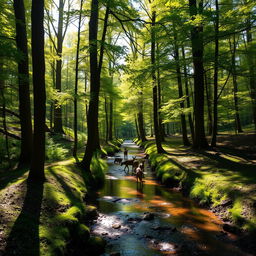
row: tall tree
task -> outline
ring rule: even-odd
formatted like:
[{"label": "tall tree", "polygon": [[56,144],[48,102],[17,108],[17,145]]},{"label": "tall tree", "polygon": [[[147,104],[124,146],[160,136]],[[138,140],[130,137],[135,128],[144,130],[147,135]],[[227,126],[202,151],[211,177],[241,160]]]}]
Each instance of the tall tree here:
[{"label": "tall tree", "polygon": [[82,14],[83,0],[81,0],[80,5],[79,15],[78,26],[77,40],[76,57],[75,76],[75,82],[74,101],[74,143],[73,152],[73,156],[76,160],[78,163],[77,154],[77,145],[78,141],[77,130],[77,107],[78,89],[78,74],[79,60],[80,42],[81,26],[82,18]]},{"label": "tall tree", "polygon": [[32,32],[32,56],[33,78],[33,85],[34,107],[34,132],[32,154],[32,159],[31,166],[29,174],[29,180],[35,182],[43,182],[45,178],[44,170],[45,152],[45,120],[46,102],[45,79],[45,67],[44,44],[44,0],[32,0],[32,10],[31,14]]},{"label": "tall tree", "polygon": [[15,14],[16,34],[16,43],[18,51],[21,56],[18,61],[18,73],[19,95],[19,113],[21,129],[21,148],[19,162],[19,167],[30,164],[31,160],[32,148],[32,132],[31,111],[30,102],[29,79],[29,73],[28,52],[27,39],[26,24],[24,3],[23,0],[14,0],[13,5]]},{"label": "tall tree", "polygon": [[[186,96],[187,108],[189,108],[191,107],[190,100],[189,88],[188,81],[187,66],[186,61],[185,50],[183,45],[182,44],[182,49],[183,65],[184,78],[185,88]],[[190,129],[192,140],[193,143],[194,141],[194,126],[192,116],[190,111],[188,114],[188,117]]]},{"label": "tall tree", "polygon": [[211,145],[212,147],[216,147],[217,136],[217,132],[218,112],[218,78],[219,58],[219,5],[218,0],[215,0],[216,15],[215,24],[215,47],[214,66],[214,92],[213,111],[213,123],[212,136]]},{"label": "tall tree", "polygon": [[236,37],[237,36],[233,35],[233,39],[229,41],[231,54],[231,66],[233,81],[233,93],[234,101],[235,115],[236,129],[238,133],[239,133],[243,132],[241,124],[239,111],[238,96],[238,85],[237,80],[236,61],[236,52],[237,44]]},{"label": "tall tree", "polygon": [[[63,24],[64,6],[64,2],[63,0],[59,0],[59,5],[58,10],[59,14],[58,21],[57,42],[57,47],[56,51],[57,51],[58,58],[56,61],[56,80],[55,84],[57,92],[61,92],[62,88],[61,83],[62,63],[62,53],[64,36],[63,35]],[[58,103],[56,100],[55,104],[54,113],[54,132],[59,133],[64,133],[62,125],[62,108],[60,104],[58,107]]]},{"label": "tall tree", "polygon": [[[176,70],[178,87],[179,97],[181,100],[183,96],[182,80],[181,77],[180,61],[179,54],[179,49],[177,39],[177,33],[174,21],[173,23],[174,41],[174,55]],[[181,115],[181,123],[183,142],[184,146],[189,146],[190,144],[190,143],[187,136],[187,130],[185,114],[183,113]],[[184,101],[180,101],[180,106],[183,112],[185,105],[184,107]]]},{"label": "tall tree", "polygon": [[[157,148],[157,152],[160,153],[164,152],[163,148],[162,147],[160,132],[159,127],[159,116],[158,97],[158,91],[156,77],[156,59],[155,55],[156,51],[156,37],[155,32],[156,16],[156,12],[153,6],[153,10],[151,16],[151,67],[151,75],[152,83],[153,103],[153,115],[154,125],[155,139]],[[152,3],[152,0],[148,2]]]},{"label": "tall tree", "polygon": [[104,20],[104,24],[101,43],[100,52],[99,63],[98,60],[98,45],[97,41],[98,29],[99,4],[98,0],[92,0],[91,5],[91,13],[89,25],[89,42],[90,64],[90,97],[87,122],[88,138],[85,153],[83,159],[80,164],[85,170],[90,171],[90,166],[91,160],[94,154],[100,149],[99,140],[98,117],[99,102],[100,82],[100,77],[102,65],[103,63],[104,45],[107,29],[108,20],[109,14],[109,7],[107,6]]},{"label": "tall tree", "polygon": [[[194,103],[195,125],[193,148],[204,148],[208,147],[208,143],[205,136],[204,119],[204,76],[203,55],[203,51],[204,47],[203,42],[203,26],[201,23],[199,24],[192,25],[191,31],[192,53],[193,62],[194,70]],[[201,0],[197,3],[197,0],[189,0],[189,9],[192,22],[197,15],[203,14],[203,1]]]},{"label": "tall tree", "polygon": [[249,79],[250,91],[252,103],[252,109],[254,124],[254,129],[256,133],[256,71],[254,63],[252,56],[256,56],[255,55],[252,48],[253,48],[252,40],[253,42],[253,40],[251,28],[252,27],[251,23],[251,19],[250,14],[247,20],[247,27],[246,31],[247,45],[247,56],[249,71]]}]

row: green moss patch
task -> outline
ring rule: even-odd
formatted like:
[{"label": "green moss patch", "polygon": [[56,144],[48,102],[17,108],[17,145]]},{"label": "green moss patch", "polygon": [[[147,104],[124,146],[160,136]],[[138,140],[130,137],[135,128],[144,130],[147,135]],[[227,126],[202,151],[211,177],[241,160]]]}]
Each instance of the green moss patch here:
[{"label": "green moss patch", "polygon": [[224,219],[228,219],[235,224],[246,230],[256,231],[256,189],[255,185],[256,175],[254,167],[247,163],[246,160],[228,153],[222,152],[217,154],[210,151],[200,152],[196,152],[182,146],[182,142],[180,138],[170,138],[163,144],[166,154],[158,154],[153,140],[142,143],[139,139],[135,141],[143,146],[147,154],[149,154],[149,160],[152,167],[155,172],[157,178],[164,184],[170,186],[180,186],[186,194],[195,199],[201,204],[209,206]]}]

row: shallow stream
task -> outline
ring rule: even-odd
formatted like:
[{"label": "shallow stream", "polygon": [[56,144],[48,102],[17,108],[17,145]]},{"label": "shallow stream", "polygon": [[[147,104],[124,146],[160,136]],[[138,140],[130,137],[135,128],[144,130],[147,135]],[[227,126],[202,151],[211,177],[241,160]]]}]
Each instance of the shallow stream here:
[{"label": "shallow stream", "polygon": [[[98,197],[96,202],[100,215],[91,228],[93,234],[102,236],[107,242],[106,252],[104,256],[111,255],[134,256],[175,255],[226,255],[224,256],[248,255],[240,251],[235,247],[233,241],[237,238],[223,231],[221,220],[208,210],[199,207],[191,200],[183,196],[180,192],[166,188],[158,183],[155,179],[148,165],[145,166],[145,176],[143,185],[137,184],[134,176],[123,171],[124,167],[113,163],[115,158],[108,158],[109,169],[106,175],[106,182],[104,188],[98,192]],[[138,159],[143,152],[131,141],[125,141],[121,148],[127,147],[129,153],[128,157],[131,158],[136,155]],[[123,157],[123,153],[119,151],[119,156]]]}]

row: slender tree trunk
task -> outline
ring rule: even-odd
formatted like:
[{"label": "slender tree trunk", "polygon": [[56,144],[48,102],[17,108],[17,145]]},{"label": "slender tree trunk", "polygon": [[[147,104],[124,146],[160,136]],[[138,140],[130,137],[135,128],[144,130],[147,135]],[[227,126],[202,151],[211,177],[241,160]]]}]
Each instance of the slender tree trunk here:
[{"label": "slender tree trunk", "polygon": [[141,139],[139,131],[137,118],[137,114],[135,114],[135,125],[138,139],[140,140]]},{"label": "slender tree trunk", "polygon": [[78,162],[77,153],[78,135],[77,134],[77,110],[78,86],[78,76],[79,60],[80,42],[80,34],[81,26],[82,14],[83,0],[81,0],[80,4],[80,8],[78,25],[77,44],[76,54],[76,58],[75,77],[75,89],[74,94],[75,92],[74,99],[74,141],[73,154],[74,159],[75,157],[76,162]]},{"label": "slender tree trunk", "polygon": [[256,73],[255,66],[253,61],[253,57],[255,56],[252,52],[251,48],[253,47],[252,44],[252,39],[251,24],[250,19],[249,17],[247,24],[246,36],[247,40],[247,57],[249,69],[249,78],[250,90],[252,102],[252,110],[254,123],[255,131],[256,133]]},{"label": "slender tree trunk", "polygon": [[[190,102],[190,98],[188,84],[188,80],[187,71],[186,62],[184,46],[182,46],[182,53],[184,65],[183,67],[184,73],[184,77],[185,87],[186,97],[187,107],[189,108],[191,107]],[[193,143],[194,141],[194,126],[192,117],[191,112],[189,112],[188,117],[190,129],[192,140]]]},{"label": "slender tree trunk", "polygon": [[219,52],[219,9],[218,0],[215,0],[216,15],[215,26],[215,49],[214,68],[214,91],[213,110],[213,125],[212,134],[211,145],[212,147],[216,147],[217,138],[218,120],[218,80]]},{"label": "slender tree trunk", "polygon": [[106,129],[105,137],[106,143],[108,143],[109,131],[109,124],[108,111],[107,96],[105,96],[105,103],[104,101],[105,105],[104,103],[105,107],[105,115]]},{"label": "slender tree trunk", "polygon": [[98,117],[99,101],[100,81],[100,77],[103,60],[104,46],[105,39],[107,30],[107,26],[109,14],[109,7],[107,7],[104,22],[103,32],[102,37],[101,44],[99,62],[99,66],[97,59],[98,49],[97,45],[98,23],[99,6],[98,0],[92,0],[91,5],[91,15],[89,25],[89,35],[90,69],[90,98],[88,114],[88,120],[87,124],[88,134],[87,143],[85,153],[81,165],[85,170],[90,171],[90,165],[93,154],[100,150],[99,139]]},{"label": "slender tree trunk", "polygon": [[[178,86],[179,98],[181,99],[183,96],[183,92],[182,83],[180,66],[179,61],[179,49],[177,43],[177,35],[175,26],[173,26],[174,34],[174,57],[175,61],[177,78]],[[185,115],[182,112],[181,117],[181,124],[182,130],[183,142],[184,146],[189,146],[190,144],[190,143],[187,136],[187,131]],[[183,100],[180,104],[182,111],[184,110],[184,102]]]},{"label": "slender tree trunk", "polygon": [[[3,132],[5,135],[5,144],[7,156],[9,164],[10,166],[10,156],[9,147],[8,134],[9,134],[7,129],[6,118],[6,102],[4,92],[4,81],[0,76],[0,94],[2,101],[1,99],[2,107],[2,116],[3,128]],[[3,64],[1,59],[0,62],[0,74],[3,73]]]},{"label": "slender tree trunk", "polygon": [[138,110],[139,108],[138,115],[138,127],[140,136],[140,140],[141,138],[142,142],[145,142],[147,140],[146,137],[144,126],[144,122],[143,109],[143,95],[142,90],[144,89],[141,89],[141,91],[139,93]]},{"label": "slender tree trunk", "polygon": [[208,133],[210,137],[212,134],[213,125],[212,114],[212,92],[210,84],[208,81],[208,77],[206,72],[205,74],[205,82],[206,96],[207,102],[208,118],[207,122],[208,124]]},{"label": "slender tree trunk", "polygon": [[165,141],[165,137],[164,126],[160,110],[162,105],[161,88],[161,84],[160,67],[160,62],[159,51],[159,47],[158,43],[156,43],[157,63],[157,82],[158,100],[158,105],[159,125],[159,130],[162,143],[163,142]]},{"label": "slender tree trunk", "polygon": [[[62,68],[62,59],[63,37],[63,24],[64,6],[64,2],[63,0],[59,0],[59,6],[58,11],[59,15],[58,20],[57,44],[57,54],[58,58],[56,61],[56,84],[55,82],[57,92],[61,92],[62,90],[61,82]],[[57,100],[55,101],[54,116],[54,132],[57,133],[64,134],[63,126],[62,121],[62,106],[59,105]]]},{"label": "slender tree trunk", "polygon": [[45,178],[44,172],[45,150],[45,122],[46,102],[45,79],[45,69],[44,46],[44,0],[32,0],[32,10],[31,14],[32,32],[32,56],[33,78],[34,109],[34,132],[32,157],[31,168],[29,174],[29,180],[35,182],[43,182]]},{"label": "slender tree trunk", "polygon": [[243,132],[240,119],[238,101],[238,87],[237,82],[236,63],[236,59],[235,61],[236,55],[236,43],[235,34],[233,37],[233,46],[230,40],[230,44],[231,58],[232,68],[233,86],[234,105],[235,111],[235,117],[236,129],[238,133],[242,133]]},{"label": "slender tree trunk", "polygon": [[109,117],[109,138],[108,136],[109,141],[112,141],[113,139],[113,100],[111,96],[109,106],[110,110]]},{"label": "slender tree trunk", "polygon": [[162,149],[161,138],[159,128],[159,123],[158,110],[159,112],[158,103],[158,94],[156,76],[156,70],[155,66],[156,62],[155,57],[156,46],[155,29],[156,15],[156,11],[153,10],[152,14],[151,33],[151,63],[152,67],[151,74],[152,79],[153,95],[153,117],[154,123],[155,139],[157,148],[157,152],[160,153],[164,152],[163,147]]},{"label": "slender tree trunk", "polygon": [[90,64],[90,97],[88,113],[87,120],[87,127],[88,131],[87,142],[85,153],[81,165],[86,171],[90,171],[90,166],[91,160],[96,149],[95,142],[97,138],[97,134],[98,130],[96,132],[96,127],[98,127],[98,100],[99,96],[100,84],[98,73],[98,69],[97,52],[98,48],[97,44],[98,24],[98,15],[99,9],[98,4],[98,0],[91,0],[91,13],[89,25],[89,42]]},{"label": "slender tree trunk", "polygon": [[[194,103],[195,125],[195,137],[193,145],[194,148],[208,148],[208,143],[205,136],[204,119],[204,78],[203,55],[203,25],[192,26],[191,33],[192,51],[194,70]],[[203,1],[199,0],[199,7],[197,8],[197,0],[189,0],[189,6],[190,14],[192,21],[196,14],[202,14],[203,8]]]},{"label": "slender tree trunk", "polygon": [[21,130],[21,148],[19,162],[19,167],[24,165],[28,165],[31,163],[32,145],[32,131],[31,110],[30,103],[29,80],[29,67],[28,58],[27,35],[26,28],[25,9],[23,0],[14,0],[13,5],[15,14],[16,26],[16,43],[18,51],[22,54],[22,58],[18,61],[18,72],[19,94],[19,111]]}]

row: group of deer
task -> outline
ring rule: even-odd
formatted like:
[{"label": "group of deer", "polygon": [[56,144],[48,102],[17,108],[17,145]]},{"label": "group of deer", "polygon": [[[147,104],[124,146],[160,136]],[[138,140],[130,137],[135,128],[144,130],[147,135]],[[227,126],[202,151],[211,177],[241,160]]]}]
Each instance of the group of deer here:
[{"label": "group of deer", "polygon": [[[146,157],[140,159],[136,159],[136,156],[131,159],[125,160],[123,162],[121,158],[116,158],[115,157],[114,163],[120,163],[122,167],[125,164],[124,171],[128,170],[127,173],[129,173],[129,165],[132,166],[132,173],[135,174],[138,183],[139,180],[142,184],[142,179],[144,175],[144,169],[145,159]],[[120,160],[121,159],[121,162]]]}]

